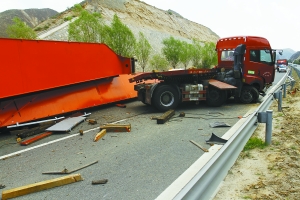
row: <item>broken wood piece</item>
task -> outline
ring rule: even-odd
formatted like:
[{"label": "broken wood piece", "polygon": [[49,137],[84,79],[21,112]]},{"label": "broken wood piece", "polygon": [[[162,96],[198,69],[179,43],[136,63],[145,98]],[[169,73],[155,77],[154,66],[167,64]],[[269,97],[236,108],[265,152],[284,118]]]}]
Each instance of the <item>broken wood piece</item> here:
[{"label": "broken wood piece", "polygon": [[126,108],[126,105],[124,104],[116,104],[117,107]]},{"label": "broken wood piece", "polygon": [[35,192],[37,192],[55,187],[64,185],[80,181],[82,180],[82,178],[80,174],[72,174],[74,175],[70,175],[62,177],[44,181],[15,188],[3,191],[2,194],[2,200],[4,200],[28,194]]},{"label": "broken wood piece", "polygon": [[100,130],[105,129],[106,129],[107,132],[130,132],[131,130],[131,125],[129,124],[108,124],[100,126]]},{"label": "broken wood piece", "polygon": [[79,130],[79,133],[82,137],[84,133],[84,131],[83,130]]},{"label": "broken wood piece", "polygon": [[94,119],[90,119],[89,118],[88,123],[92,125],[97,124],[97,121]]},{"label": "broken wood piece", "polygon": [[157,124],[163,124],[171,118],[171,117],[175,115],[175,111],[174,110],[170,110],[166,112],[161,116],[157,118]]},{"label": "broken wood piece", "polygon": [[93,186],[94,185],[99,184],[106,184],[108,181],[108,179],[99,179],[101,180],[96,180],[92,181]]},{"label": "broken wood piece", "polygon": [[26,140],[20,143],[20,145],[25,146],[26,146],[37,141],[49,136],[52,135],[52,132],[45,132],[43,133],[38,135],[32,138]]},{"label": "broken wood piece", "polygon": [[93,162],[91,163],[78,168],[70,171],[65,168],[64,170],[56,172],[55,171],[53,172],[44,172],[41,174],[50,174],[54,175],[55,174],[69,174],[75,172],[79,170],[87,167],[92,165],[96,163],[98,163],[98,161]]},{"label": "broken wood piece", "polygon": [[94,138],[94,142],[96,142],[106,134],[106,129],[102,129],[99,133],[96,134]]},{"label": "broken wood piece", "polygon": [[183,112],[182,111],[179,115],[179,117],[185,117],[185,113]]},{"label": "broken wood piece", "polygon": [[210,152],[208,150],[197,143],[192,140],[189,141],[198,147],[205,152]]}]

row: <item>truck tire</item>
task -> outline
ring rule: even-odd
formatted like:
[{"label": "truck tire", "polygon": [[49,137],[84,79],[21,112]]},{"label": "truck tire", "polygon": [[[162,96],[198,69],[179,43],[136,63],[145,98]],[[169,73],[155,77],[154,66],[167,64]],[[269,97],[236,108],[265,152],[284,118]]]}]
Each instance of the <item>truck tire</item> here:
[{"label": "truck tire", "polygon": [[223,90],[221,90],[217,88],[210,86],[208,89],[206,101],[207,105],[215,107],[218,107],[224,104],[224,103],[227,99],[227,92]]},{"label": "truck tire", "polygon": [[241,89],[240,101],[243,103],[247,104],[252,102],[256,102],[257,101],[259,97],[259,93],[257,89],[255,87],[249,86],[243,86],[242,91]]},{"label": "truck tire", "polygon": [[178,92],[174,87],[167,85],[160,85],[162,86],[158,86],[155,90],[152,98],[154,106],[160,111],[165,111],[176,108],[178,106],[179,102],[179,96]]}]

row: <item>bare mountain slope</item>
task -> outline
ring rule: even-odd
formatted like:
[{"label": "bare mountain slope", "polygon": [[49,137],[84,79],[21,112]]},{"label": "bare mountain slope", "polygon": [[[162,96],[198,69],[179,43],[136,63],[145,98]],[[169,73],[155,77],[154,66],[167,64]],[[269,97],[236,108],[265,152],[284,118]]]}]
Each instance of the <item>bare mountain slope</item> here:
[{"label": "bare mountain slope", "polygon": [[12,19],[15,17],[19,18],[26,23],[29,27],[34,27],[43,21],[57,14],[58,12],[54,10],[47,8],[43,9],[32,9],[18,10],[16,9],[4,11],[5,12],[0,13],[0,37],[9,37],[6,33],[7,26],[12,24],[13,23]]},{"label": "bare mountain slope", "polygon": [[[182,17],[174,11],[169,10],[165,11],[137,0],[116,0],[112,1],[108,0],[92,0],[83,2],[84,8],[92,12],[100,12],[108,25],[116,13],[121,20],[121,21],[129,27],[137,37],[138,31],[143,32],[153,47],[153,52],[160,52],[162,40],[171,36],[181,40],[190,41],[194,38],[203,41],[207,41],[216,42],[220,37],[208,28],[200,24],[198,24]],[[68,26],[66,26],[43,39],[54,40],[67,40],[68,36],[67,32]],[[72,16],[71,11],[64,11],[58,19],[62,20],[67,16]],[[48,20],[39,25],[42,27],[47,25],[58,26],[52,21]]]}]

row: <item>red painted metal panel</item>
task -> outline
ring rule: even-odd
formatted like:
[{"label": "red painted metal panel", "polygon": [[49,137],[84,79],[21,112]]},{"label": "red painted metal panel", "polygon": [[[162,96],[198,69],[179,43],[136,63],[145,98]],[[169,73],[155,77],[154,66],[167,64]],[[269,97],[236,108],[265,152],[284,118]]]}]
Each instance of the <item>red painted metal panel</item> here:
[{"label": "red painted metal panel", "polygon": [[231,89],[235,89],[238,87],[233,86],[223,82],[213,79],[209,79],[209,84],[222,90]]},{"label": "red painted metal panel", "polygon": [[119,56],[112,51],[109,47],[104,44],[54,41],[32,40],[8,39],[0,38],[0,61],[1,59],[0,70],[1,75],[0,84],[1,88],[0,93],[0,99],[50,89],[103,78],[117,76],[120,74],[131,74],[131,59]]},{"label": "red painted metal panel", "polygon": [[123,74],[118,77],[108,78],[97,80],[87,82],[63,87],[18,97],[11,99],[0,101],[0,128],[18,123],[22,123],[34,120],[65,114],[73,111],[80,110],[92,107],[137,97],[137,93],[134,89],[134,83],[129,83],[129,79],[135,75],[129,75]]}]

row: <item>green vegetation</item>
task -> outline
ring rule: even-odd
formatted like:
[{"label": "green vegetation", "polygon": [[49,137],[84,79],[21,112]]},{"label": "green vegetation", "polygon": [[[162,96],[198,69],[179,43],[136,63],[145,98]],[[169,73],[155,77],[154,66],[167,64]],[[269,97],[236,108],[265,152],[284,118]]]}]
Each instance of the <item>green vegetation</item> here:
[{"label": "green vegetation", "polygon": [[179,59],[181,51],[181,47],[182,45],[181,41],[174,39],[174,37],[169,37],[171,38],[165,39],[163,41],[164,48],[163,46],[162,51],[163,54],[166,58],[170,65],[175,69],[180,60]]},{"label": "green vegetation", "polygon": [[147,39],[145,37],[143,33],[139,32],[139,39],[136,45],[136,56],[140,64],[143,71],[144,72],[147,62],[148,62],[151,50],[151,46]]},{"label": "green vegetation", "polygon": [[153,69],[160,71],[162,71],[167,70],[168,66],[168,62],[165,57],[164,57],[159,54],[155,54],[150,60],[149,63],[150,61],[150,65],[152,68]]},{"label": "green vegetation", "polygon": [[31,28],[24,22],[19,18],[18,17],[14,17],[16,18],[13,18],[13,24],[7,27],[6,31],[8,35],[10,38],[25,39],[36,39],[37,37],[37,36],[33,29]]},{"label": "green vegetation", "polygon": [[201,48],[201,52],[202,66],[203,68],[207,68],[208,69],[212,67],[212,65],[216,65],[217,63],[217,54],[215,50],[215,44],[211,42],[209,43],[205,43],[204,47]]},{"label": "green vegetation", "polygon": [[191,51],[191,58],[193,66],[197,68],[201,68],[201,46],[200,42],[194,39],[193,38],[193,43]]},{"label": "green vegetation", "polygon": [[266,146],[265,142],[260,139],[261,138],[255,137],[251,137],[248,141],[243,150],[243,151],[247,151],[253,149],[258,148],[262,149],[266,147]]},{"label": "green vegetation", "polygon": [[92,13],[92,14],[82,8],[81,5],[77,4],[74,7],[74,12],[76,13],[80,13],[78,19],[71,23],[70,22],[68,31],[69,35],[69,41],[88,42],[100,42],[98,43],[104,42],[104,38],[105,38],[104,34],[102,31],[104,27],[104,24],[101,15],[98,13]]},{"label": "green vegetation", "polygon": [[181,43],[181,51],[179,55],[179,59],[182,64],[184,65],[185,69],[187,69],[188,65],[190,62],[192,58],[192,53],[193,45],[188,43],[184,41],[182,42]]},{"label": "green vegetation", "polygon": [[110,27],[107,26],[106,29],[108,36],[106,42],[107,45],[114,51],[119,55],[127,57],[133,57],[135,52],[136,40],[133,33],[132,32],[126,25],[121,22],[117,15],[114,15],[113,20]]}]

